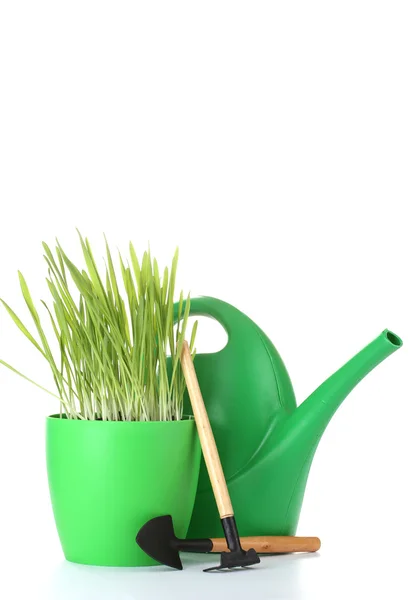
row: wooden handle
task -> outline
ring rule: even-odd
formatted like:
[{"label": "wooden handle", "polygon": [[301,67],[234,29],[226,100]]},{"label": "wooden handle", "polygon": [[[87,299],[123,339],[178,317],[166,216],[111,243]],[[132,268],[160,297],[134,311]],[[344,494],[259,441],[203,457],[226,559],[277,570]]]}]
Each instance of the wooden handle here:
[{"label": "wooden handle", "polygon": [[[278,536],[254,536],[250,537],[245,537],[241,538],[241,544],[243,549],[247,550],[251,547],[259,553],[282,553],[305,552],[315,552],[319,550],[321,545],[320,539],[316,537]],[[226,540],[223,538],[216,538],[211,540],[213,544],[212,552],[219,552],[228,551]]]},{"label": "wooden handle", "polygon": [[206,465],[215,497],[221,519],[233,516],[233,510],[218,452],[208,416],[198,382],[188,344],[184,340],[181,356],[181,363],[188,390],[202,449]]}]

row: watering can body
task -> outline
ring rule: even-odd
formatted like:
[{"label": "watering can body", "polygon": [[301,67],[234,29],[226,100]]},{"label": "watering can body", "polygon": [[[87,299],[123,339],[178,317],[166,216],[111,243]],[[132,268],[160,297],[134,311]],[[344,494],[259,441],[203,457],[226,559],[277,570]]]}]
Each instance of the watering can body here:
[{"label": "watering can body", "polygon": [[[386,330],[326,381],[305,401],[297,408],[293,387],[284,364],[277,350],[262,330],[247,316],[231,305],[215,298],[201,297],[191,301],[191,314],[207,316],[217,320],[228,333],[228,343],[221,351],[209,354],[196,354],[195,367],[217,445],[241,535],[295,535],[308,476],[314,454],[325,428],[341,402],[362,378],[379,363],[402,345],[401,339]],[[201,468],[195,505],[188,536],[192,538],[205,537],[220,537],[223,532],[205,464]],[[192,413],[189,401],[185,397],[185,413]]]}]

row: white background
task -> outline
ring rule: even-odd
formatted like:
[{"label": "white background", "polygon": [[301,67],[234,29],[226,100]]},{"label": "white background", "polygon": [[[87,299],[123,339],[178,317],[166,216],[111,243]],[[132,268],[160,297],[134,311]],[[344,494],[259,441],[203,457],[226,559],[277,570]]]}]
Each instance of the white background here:
[{"label": "white background", "polygon": [[[288,556],[264,559],[260,569],[216,576],[200,573],[208,558],[185,556],[186,571],[88,568],[64,563],[49,502],[44,460],[44,417],[58,408],[52,399],[5,369],[0,369],[0,596],[9,599],[28,597],[44,600],[226,597],[255,598],[410,598],[413,593],[414,428],[415,300],[414,286],[415,12],[413,3],[397,1],[163,2],[77,2],[3,0],[0,5],[0,293],[21,315],[26,314],[18,288],[17,269],[24,271],[36,299],[47,296],[41,241],[52,243],[56,235],[72,256],[79,256],[75,226],[102,252],[102,232],[124,251],[130,238],[141,251],[148,242],[163,265],[180,244],[179,284],[194,295],[214,295],[238,306],[264,329],[284,357],[300,402],[335,369],[388,326],[403,338],[404,346],[361,383],[331,421],[313,462],[298,533],[322,537],[322,549],[317,556]],[[0,317],[0,356],[47,386],[52,386],[47,368],[1,310]],[[217,332],[206,324],[200,331],[198,349],[210,349]]]}]

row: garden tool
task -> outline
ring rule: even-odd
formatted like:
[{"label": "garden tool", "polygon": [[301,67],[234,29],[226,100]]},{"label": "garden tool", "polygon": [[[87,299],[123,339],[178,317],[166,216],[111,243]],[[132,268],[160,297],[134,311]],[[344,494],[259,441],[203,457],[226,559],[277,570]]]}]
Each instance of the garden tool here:
[{"label": "garden tool", "polygon": [[257,552],[252,548],[246,551],[242,549],[232,506],[217,448],[197,378],[188,344],[184,340],[181,355],[181,363],[198,432],[202,450],[216,502],[229,551],[221,553],[221,562],[219,566],[204,570],[207,571],[218,570],[220,569],[251,566],[260,562]]},{"label": "garden tool", "polygon": [[[176,537],[171,514],[150,519],[139,531],[136,540],[142,550],[159,562],[177,569],[182,569],[182,564],[178,552],[214,553],[221,552],[227,552],[228,544],[225,538],[207,539],[180,539]],[[271,554],[303,552],[317,552],[321,545],[319,538],[315,537],[275,536],[254,536],[240,539],[242,548],[251,547],[258,553]]]}]

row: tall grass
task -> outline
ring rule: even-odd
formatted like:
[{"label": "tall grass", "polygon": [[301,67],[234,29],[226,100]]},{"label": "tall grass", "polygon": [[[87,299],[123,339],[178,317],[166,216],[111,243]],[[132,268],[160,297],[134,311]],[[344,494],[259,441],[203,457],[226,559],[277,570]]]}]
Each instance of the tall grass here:
[{"label": "tall grass", "polygon": [[[151,257],[150,250],[143,253],[141,263],[131,242],[129,248],[129,262],[118,256],[119,266],[117,270],[107,242],[104,273],[101,277],[88,239],[79,234],[85,265],[81,270],[70,260],[57,240],[54,252],[43,242],[44,256],[48,270],[47,283],[53,304],[41,301],[52,326],[48,337],[23,275],[19,272],[20,287],[35,329],[33,335],[6,302],[1,301],[16,325],[47,361],[58,393],[49,392],[61,401],[61,413],[72,419],[142,421],[182,419],[185,383],[180,364],[180,357],[190,310],[190,297],[184,298],[181,291],[178,306],[178,325],[175,329],[174,301],[175,285],[178,257],[178,249],[174,255],[170,270],[166,267],[161,274],[157,261]],[[1,359],[2,364],[36,385],[45,389]],[[197,322],[191,332],[190,345],[193,356]]]}]

